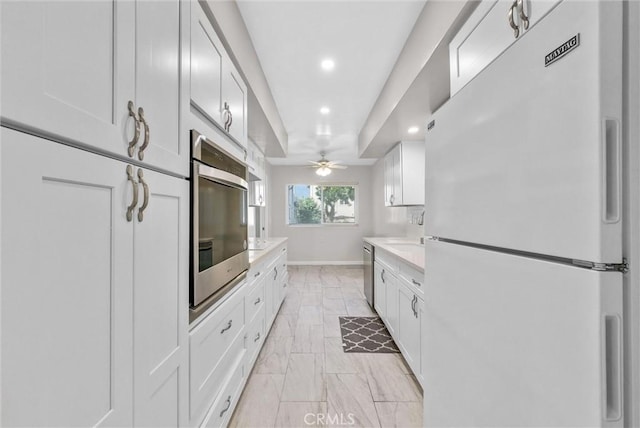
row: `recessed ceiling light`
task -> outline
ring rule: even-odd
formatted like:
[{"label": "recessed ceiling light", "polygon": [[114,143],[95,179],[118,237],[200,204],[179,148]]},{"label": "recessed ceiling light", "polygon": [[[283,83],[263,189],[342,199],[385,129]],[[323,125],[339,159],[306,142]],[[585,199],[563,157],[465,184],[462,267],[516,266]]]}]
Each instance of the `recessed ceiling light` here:
[{"label": "recessed ceiling light", "polygon": [[408,128],[407,132],[410,134],[414,134],[418,132],[419,131],[419,127],[415,126],[411,126],[413,127]]},{"label": "recessed ceiling light", "polygon": [[331,59],[326,59],[321,62],[321,66],[323,70],[328,71],[329,71],[333,70],[335,66],[335,62]]},{"label": "recessed ceiling light", "polygon": [[330,113],[330,109],[327,107],[321,107],[320,109],[320,113],[324,115],[326,115]]}]

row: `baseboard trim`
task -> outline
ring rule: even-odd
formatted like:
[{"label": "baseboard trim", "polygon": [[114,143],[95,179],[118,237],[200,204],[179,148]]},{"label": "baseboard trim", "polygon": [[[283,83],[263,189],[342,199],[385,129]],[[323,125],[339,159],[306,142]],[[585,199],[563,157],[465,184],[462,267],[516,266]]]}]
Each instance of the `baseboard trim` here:
[{"label": "baseboard trim", "polygon": [[297,261],[287,260],[287,264],[292,266],[307,265],[315,266],[328,265],[341,265],[350,266],[363,265],[363,261]]}]

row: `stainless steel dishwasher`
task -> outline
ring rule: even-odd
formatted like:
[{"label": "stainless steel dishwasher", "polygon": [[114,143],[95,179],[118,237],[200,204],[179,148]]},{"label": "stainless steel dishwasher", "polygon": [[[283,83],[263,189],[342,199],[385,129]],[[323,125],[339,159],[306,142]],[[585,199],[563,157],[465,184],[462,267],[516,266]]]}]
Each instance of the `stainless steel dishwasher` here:
[{"label": "stainless steel dishwasher", "polygon": [[363,254],[364,276],[364,293],[368,303],[373,310],[374,307],[374,282],[373,284],[374,268],[373,264],[374,260],[374,246],[364,241],[363,246]]}]

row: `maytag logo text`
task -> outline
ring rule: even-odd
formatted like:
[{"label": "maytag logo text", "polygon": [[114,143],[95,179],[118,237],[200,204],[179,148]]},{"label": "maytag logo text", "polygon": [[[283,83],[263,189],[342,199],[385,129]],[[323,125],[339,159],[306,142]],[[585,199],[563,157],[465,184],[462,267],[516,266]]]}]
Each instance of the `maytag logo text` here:
[{"label": "maytag logo text", "polygon": [[545,56],[545,67],[555,62],[563,57],[574,49],[579,46],[580,42],[580,34],[578,33],[573,37],[551,52]]}]

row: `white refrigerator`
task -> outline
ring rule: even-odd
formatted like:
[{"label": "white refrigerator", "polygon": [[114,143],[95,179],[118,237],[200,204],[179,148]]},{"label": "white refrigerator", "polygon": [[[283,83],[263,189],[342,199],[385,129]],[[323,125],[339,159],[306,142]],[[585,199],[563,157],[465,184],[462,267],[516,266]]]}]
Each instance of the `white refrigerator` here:
[{"label": "white refrigerator", "polygon": [[[425,267],[424,372],[424,422],[428,427],[465,426],[623,426],[622,319],[622,283],[623,277],[621,147],[622,89],[622,6],[621,2],[563,1],[431,116],[426,139],[426,166],[425,231],[427,235]],[[546,65],[554,51],[577,36],[578,44],[554,62]]]}]

